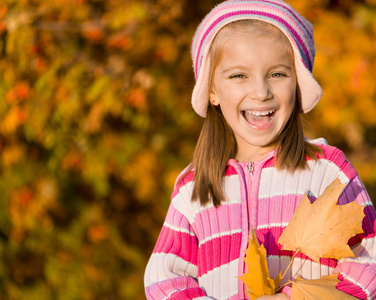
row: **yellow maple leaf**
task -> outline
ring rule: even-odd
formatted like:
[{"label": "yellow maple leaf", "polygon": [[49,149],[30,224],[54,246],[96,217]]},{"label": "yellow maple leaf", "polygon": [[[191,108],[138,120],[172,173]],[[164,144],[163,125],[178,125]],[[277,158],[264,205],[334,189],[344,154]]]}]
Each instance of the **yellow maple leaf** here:
[{"label": "yellow maple leaf", "polygon": [[337,205],[336,203],[346,184],[342,184],[338,178],[334,182],[327,187],[322,195],[312,204],[310,202],[305,192],[288,225],[283,232],[278,241],[284,247],[281,249],[301,252],[318,262],[320,257],[340,259],[344,257],[354,257],[352,250],[347,244],[349,239],[355,235],[363,232],[362,227],[362,221],[364,217],[363,206],[359,205],[355,201],[345,205]]},{"label": "yellow maple leaf", "polygon": [[266,251],[263,243],[260,247],[254,228],[252,232],[249,238],[249,242],[247,250],[245,252],[246,255],[244,259],[248,271],[244,275],[238,278],[243,281],[246,286],[246,292],[248,297],[252,300],[256,299],[264,295],[271,295],[275,294],[281,282],[281,273],[274,279],[270,277],[266,259]]},{"label": "yellow maple leaf", "polygon": [[332,274],[334,275],[324,276],[322,278],[315,280],[304,280],[298,277],[293,283],[292,287],[292,291],[291,300],[323,300],[321,299],[330,300],[335,300],[339,299],[344,300],[356,300],[356,298],[345,293],[341,291],[336,288],[336,284],[339,282],[338,278],[338,274]]}]

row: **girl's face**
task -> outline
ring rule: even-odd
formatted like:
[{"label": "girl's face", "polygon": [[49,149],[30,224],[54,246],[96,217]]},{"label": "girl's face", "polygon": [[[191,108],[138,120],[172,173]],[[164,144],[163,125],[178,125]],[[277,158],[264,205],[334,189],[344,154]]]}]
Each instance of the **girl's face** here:
[{"label": "girl's face", "polygon": [[263,158],[271,148],[264,148],[271,143],[283,129],[295,108],[297,83],[293,60],[278,32],[271,32],[266,35],[244,34],[234,34],[229,37],[223,46],[221,59],[214,70],[210,95],[210,101],[215,105],[219,105],[224,117],[233,131],[236,138],[238,149],[236,157],[239,161],[257,161]]}]

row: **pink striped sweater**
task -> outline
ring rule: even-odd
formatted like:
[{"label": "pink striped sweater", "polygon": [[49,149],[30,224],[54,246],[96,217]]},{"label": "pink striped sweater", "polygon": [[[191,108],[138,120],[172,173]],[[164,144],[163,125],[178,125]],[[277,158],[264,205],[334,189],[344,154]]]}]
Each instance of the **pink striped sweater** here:
[{"label": "pink striped sweater", "polygon": [[[172,200],[160,235],[145,272],[145,291],[148,299],[246,299],[244,284],[236,277],[247,271],[243,259],[251,226],[256,229],[258,240],[265,245],[270,273],[274,277],[280,272],[286,270],[293,253],[282,249],[277,242],[305,191],[312,200],[318,197],[333,180],[339,177],[342,182],[348,184],[339,199],[339,204],[345,204],[354,200],[364,206],[365,217],[363,221],[364,234],[351,238],[349,243],[356,255],[356,258],[345,258],[339,261],[332,259],[321,259],[319,264],[303,255],[298,255],[284,281],[293,278],[296,274],[305,279],[315,279],[334,273],[339,273],[340,281],[336,288],[361,299],[376,299],[376,246],[375,237],[376,213],[367,193],[355,170],[341,151],[326,144],[324,139],[311,141],[319,145],[324,150],[318,161],[309,160],[307,169],[292,173],[274,168],[274,152],[270,152],[265,159],[252,165],[230,160],[223,180],[223,186],[228,200],[216,208],[211,204],[202,207],[198,201],[192,202],[193,171],[178,180],[172,195]],[[284,287],[282,291],[291,296],[291,287]]]}]

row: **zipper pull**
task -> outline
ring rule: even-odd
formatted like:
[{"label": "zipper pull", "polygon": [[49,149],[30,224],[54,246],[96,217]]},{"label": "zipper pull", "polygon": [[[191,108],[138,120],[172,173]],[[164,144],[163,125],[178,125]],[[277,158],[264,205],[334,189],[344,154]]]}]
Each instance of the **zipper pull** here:
[{"label": "zipper pull", "polygon": [[253,162],[249,162],[248,164],[247,162],[247,168],[249,172],[249,173],[253,174],[254,170],[254,163]]}]

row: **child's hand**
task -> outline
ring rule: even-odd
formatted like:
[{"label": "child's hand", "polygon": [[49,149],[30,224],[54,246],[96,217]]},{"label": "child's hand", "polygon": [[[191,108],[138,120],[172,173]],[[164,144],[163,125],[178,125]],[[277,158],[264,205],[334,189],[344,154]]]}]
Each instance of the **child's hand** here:
[{"label": "child's hand", "polygon": [[282,293],[277,293],[279,294],[275,294],[271,296],[267,295],[257,298],[256,300],[289,300],[289,298],[286,294]]}]

